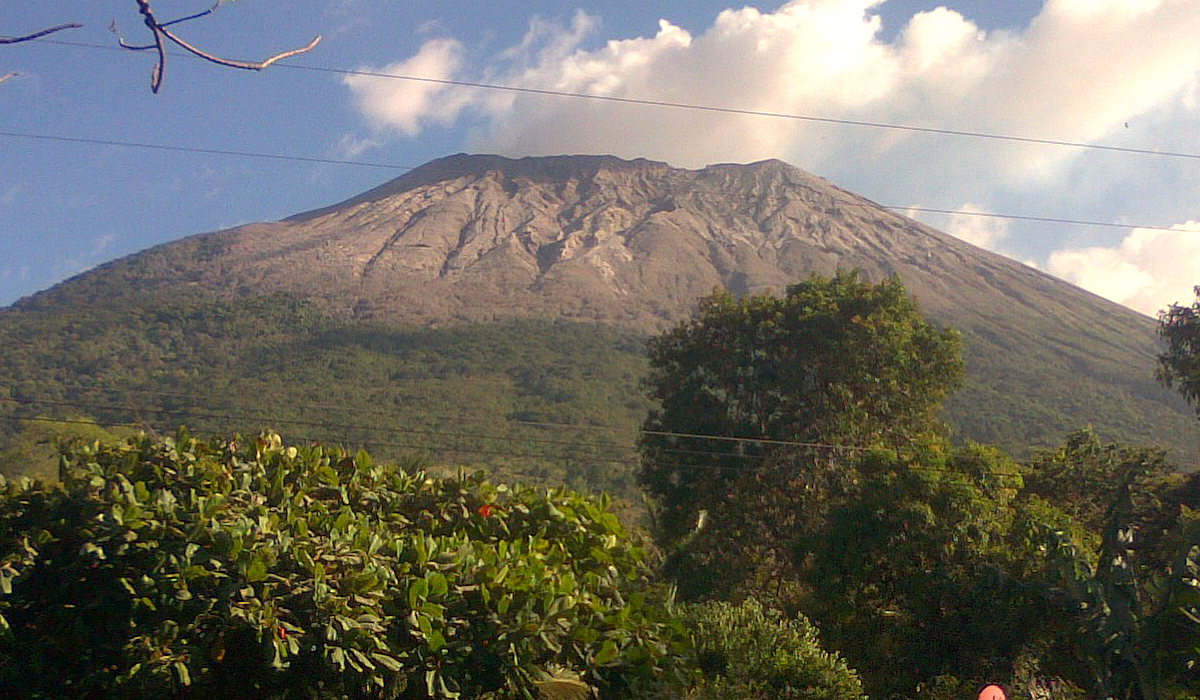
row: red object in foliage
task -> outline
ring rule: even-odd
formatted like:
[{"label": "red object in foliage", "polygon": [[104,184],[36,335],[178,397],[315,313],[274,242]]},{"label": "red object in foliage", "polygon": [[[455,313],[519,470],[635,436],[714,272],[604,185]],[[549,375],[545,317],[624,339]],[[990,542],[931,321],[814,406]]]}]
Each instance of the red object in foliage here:
[{"label": "red object in foliage", "polygon": [[978,697],[979,700],[1006,700],[1006,696],[1003,690],[999,686],[993,685],[989,685],[981,691]]},{"label": "red object in foliage", "polygon": [[279,639],[286,639],[287,635],[286,629],[282,627],[277,628]]},{"label": "red object in foliage", "polygon": [[478,512],[481,516],[486,517],[490,517],[493,513],[496,507],[492,504],[485,504],[478,507]]}]

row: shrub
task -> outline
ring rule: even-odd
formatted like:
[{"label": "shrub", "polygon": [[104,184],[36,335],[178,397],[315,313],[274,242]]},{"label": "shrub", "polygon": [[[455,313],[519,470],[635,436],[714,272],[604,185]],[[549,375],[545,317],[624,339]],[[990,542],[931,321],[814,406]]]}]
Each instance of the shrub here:
[{"label": "shrub", "polygon": [[685,616],[694,633],[697,658],[705,677],[699,696],[711,700],[750,700],[755,699],[802,700],[866,700],[858,675],[837,654],[821,650],[816,628],[803,616],[788,620],[777,612],[765,609],[755,599],[748,599],[739,605],[722,602],[709,602],[688,607]]},{"label": "shrub", "polygon": [[256,440],[198,440],[181,431],[175,438],[137,437],[118,445],[78,447],[64,456],[64,481],[59,487],[5,483],[0,496],[0,684],[16,697],[197,698],[351,697],[374,698],[533,697],[548,670],[557,669],[609,695],[647,684],[683,682],[685,671],[674,662],[689,647],[683,627],[650,592],[643,550],[609,510],[607,502],[566,491],[491,485],[479,475],[434,480],[422,472],[374,464],[368,455],[320,446],[284,446],[278,435],[266,433]]}]

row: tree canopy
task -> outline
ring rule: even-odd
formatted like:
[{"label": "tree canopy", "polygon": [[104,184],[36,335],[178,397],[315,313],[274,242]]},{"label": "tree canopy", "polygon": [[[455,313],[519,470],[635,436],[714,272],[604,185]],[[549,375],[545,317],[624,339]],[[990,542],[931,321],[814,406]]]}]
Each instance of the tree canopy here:
[{"label": "tree canopy", "polygon": [[1200,413],[1200,285],[1194,289],[1198,299],[1190,306],[1174,304],[1159,314],[1159,334],[1165,343],[1165,348],[1159,356],[1158,378],[1169,388],[1175,388]]},{"label": "tree canopy", "polygon": [[937,413],[943,399],[961,383],[964,370],[959,334],[928,322],[896,276],[873,285],[856,272],[840,272],[832,278],[816,276],[789,288],[784,296],[758,295],[742,299],[721,291],[702,300],[694,317],[649,343],[648,394],[660,405],[643,424],[641,481],[661,506],[660,528],[669,540],[690,530],[699,511],[716,509],[729,486],[796,449],[821,445],[852,447],[904,445],[918,434],[941,430]]}]

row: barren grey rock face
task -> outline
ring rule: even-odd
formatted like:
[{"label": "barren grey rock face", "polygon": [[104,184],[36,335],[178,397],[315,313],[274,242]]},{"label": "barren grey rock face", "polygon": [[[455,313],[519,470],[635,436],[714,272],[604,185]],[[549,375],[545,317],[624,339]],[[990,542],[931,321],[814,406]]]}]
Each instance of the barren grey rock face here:
[{"label": "barren grey rock face", "polygon": [[[874,279],[895,271],[931,314],[948,321],[1022,310],[1033,319],[1078,304],[1127,318],[1135,315],[1046,275],[933,230],[779,161],[682,170],[660,163],[585,156],[512,160],[491,156],[453,156],[430,163],[355,199],[276,223],[250,225],[155,249],[191,282],[216,293],[250,287],[263,291],[290,291],[310,296],[339,316],[421,324],[535,315],[604,322],[651,331],[661,330],[688,314],[698,298],[721,286],[742,294],[780,290],[814,272],[829,274],[839,268],[860,268]],[[1150,322],[1138,317],[1127,322],[1143,333]],[[1047,295],[1065,296],[1056,305]]]}]

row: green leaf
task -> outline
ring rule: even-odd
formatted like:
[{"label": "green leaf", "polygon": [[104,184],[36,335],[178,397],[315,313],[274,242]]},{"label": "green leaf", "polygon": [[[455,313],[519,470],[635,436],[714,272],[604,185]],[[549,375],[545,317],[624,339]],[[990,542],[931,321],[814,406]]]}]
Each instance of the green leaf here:
[{"label": "green leaf", "polygon": [[377,664],[395,673],[400,673],[403,669],[403,665],[395,657],[377,652],[372,652],[371,657]]},{"label": "green leaf", "polygon": [[262,581],[267,578],[267,567],[264,561],[260,557],[255,557],[247,568],[246,577],[247,581],[254,583]]},{"label": "green leaf", "polygon": [[602,643],[600,650],[595,654],[593,662],[597,665],[604,665],[609,663],[617,657],[618,649],[616,643],[611,640],[607,640]]},{"label": "green leaf", "polygon": [[448,582],[445,576],[440,573],[434,572],[426,576],[428,583],[428,591],[434,595],[442,596],[447,594],[449,589]]},{"label": "green leaf", "polygon": [[429,583],[424,579],[417,579],[409,586],[408,593],[408,601],[410,609],[416,609],[424,602],[429,592]]},{"label": "green leaf", "polygon": [[431,650],[436,653],[446,646],[446,640],[443,634],[439,630],[433,629],[427,635],[427,643]]},{"label": "green leaf", "polygon": [[180,660],[173,663],[173,669],[178,683],[183,686],[191,686],[191,680],[190,673],[186,664]]}]

